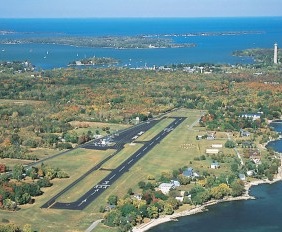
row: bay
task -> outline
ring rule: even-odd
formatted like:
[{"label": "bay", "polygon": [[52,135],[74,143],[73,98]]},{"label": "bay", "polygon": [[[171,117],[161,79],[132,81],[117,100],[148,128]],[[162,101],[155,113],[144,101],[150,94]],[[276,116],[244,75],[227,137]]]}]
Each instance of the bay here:
[{"label": "bay", "polygon": [[[277,152],[282,153],[282,139],[277,139],[279,140],[271,141],[267,144],[267,147],[269,147],[273,149],[273,150]],[[281,121],[277,120],[279,121],[275,121],[271,123],[270,122],[270,127],[271,127],[281,135],[282,135],[282,121],[280,120]]]},{"label": "bay", "polygon": [[[156,49],[118,49],[94,48],[67,46],[52,44],[48,45],[36,44],[0,44],[0,60],[30,60],[37,68],[48,69],[65,67],[72,61],[94,56],[99,57],[112,57],[121,61],[120,66],[131,67],[133,68],[157,65],[157,66],[184,63],[221,63],[228,64],[253,63],[252,59],[232,56],[233,51],[256,47],[265,48],[272,48],[274,43],[281,41],[282,27],[282,17],[271,17],[267,18],[175,18],[169,19],[165,18],[133,19],[128,18],[116,19],[0,19],[0,31],[11,31],[17,33],[6,34],[0,33],[0,39],[11,38],[45,37],[68,36],[124,36],[147,35],[169,35],[168,37],[179,43],[194,43],[198,46],[192,48]],[[224,32],[238,32],[234,35],[220,34]],[[183,36],[190,33],[195,33],[194,36]],[[210,33],[209,36],[200,33]]]},{"label": "bay", "polygon": [[270,185],[266,184],[252,187],[250,191],[250,195],[255,196],[256,200],[248,200],[228,202],[221,203],[208,207],[208,211],[203,213],[192,215],[185,217],[179,218],[177,222],[174,221],[159,225],[149,230],[151,232],[159,232],[163,231],[170,232],[174,231],[183,232],[187,231],[192,232],[207,232],[205,231],[214,232],[278,232],[282,231],[282,222],[281,218],[282,212],[282,204],[281,206],[282,198],[282,182],[278,182]]}]

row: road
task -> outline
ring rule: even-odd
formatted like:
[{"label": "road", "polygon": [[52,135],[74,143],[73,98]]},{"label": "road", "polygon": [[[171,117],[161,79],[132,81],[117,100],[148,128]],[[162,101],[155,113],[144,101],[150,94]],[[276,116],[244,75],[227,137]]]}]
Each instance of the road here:
[{"label": "road", "polygon": [[[57,197],[53,198],[42,206],[42,208],[50,208],[61,209],[82,210],[90,204],[108,188],[116,181],[125,173],[129,171],[130,168],[144,156],[158,144],[174,129],[186,119],[185,117],[174,117],[175,120],[171,123],[162,131],[149,141],[145,142],[143,146],[139,149],[115,169],[111,171],[109,175],[102,180],[96,185],[91,188],[90,190],[80,197],[77,201],[73,202],[67,203],[56,202]],[[128,141],[128,137],[124,140]],[[71,187],[75,185],[73,184]],[[65,192],[63,189],[63,193]]]}]

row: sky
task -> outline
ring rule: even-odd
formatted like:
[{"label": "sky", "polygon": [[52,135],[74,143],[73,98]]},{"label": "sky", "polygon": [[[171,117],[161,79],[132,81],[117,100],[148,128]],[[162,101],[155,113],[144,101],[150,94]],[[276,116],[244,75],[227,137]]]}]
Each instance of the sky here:
[{"label": "sky", "polygon": [[282,0],[0,0],[0,18],[85,18],[118,17],[245,17],[268,16],[282,16]]}]

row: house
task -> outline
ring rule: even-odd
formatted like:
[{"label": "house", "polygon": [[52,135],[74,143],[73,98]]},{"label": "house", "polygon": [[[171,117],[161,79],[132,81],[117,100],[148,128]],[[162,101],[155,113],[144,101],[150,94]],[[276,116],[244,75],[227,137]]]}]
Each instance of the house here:
[{"label": "house", "polygon": [[210,166],[212,169],[218,169],[220,167],[219,163],[215,161],[216,162],[212,162]]},{"label": "house", "polygon": [[135,194],[133,197],[138,200],[140,200],[138,201],[142,200],[142,195],[138,194]]},{"label": "house", "polygon": [[254,172],[253,170],[249,170],[248,172],[247,170],[247,176],[253,176]]},{"label": "house", "polygon": [[251,133],[242,129],[240,129],[240,136],[243,137],[250,137]]},{"label": "house", "polygon": [[105,211],[109,211],[108,212],[116,208],[116,205],[113,205],[109,204],[105,207]]},{"label": "house", "polygon": [[193,168],[189,167],[191,168],[187,168],[185,171],[184,170],[182,174],[187,177],[199,177],[199,174],[195,172],[194,172]]},{"label": "house", "polygon": [[183,202],[184,197],[182,196],[180,197],[175,197],[176,200],[180,202]]},{"label": "house", "polygon": [[174,184],[170,183],[163,183],[159,185],[158,189],[164,194],[168,194],[171,189],[175,189],[175,188]]},{"label": "house", "polygon": [[239,176],[240,180],[245,181],[246,179],[246,178],[245,174],[239,174]]},{"label": "house", "polygon": [[207,135],[207,140],[214,140],[215,138],[215,133],[212,133]]},{"label": "house", "polygon": [[193,168],[189,167],[191,168],[187,168],[185,171],[184,170],[182,174],[187,177],[193,177]]},{"label": "house", "polygon": [[180,187],[180,185],[181,185],[179,181],[175,180],[171,180],[171,184],[172,184],[176,187]]}]

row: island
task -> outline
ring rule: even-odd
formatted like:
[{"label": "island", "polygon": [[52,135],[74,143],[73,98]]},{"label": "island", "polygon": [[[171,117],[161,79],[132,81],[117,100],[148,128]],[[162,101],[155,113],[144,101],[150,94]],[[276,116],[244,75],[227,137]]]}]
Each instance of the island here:
[{"label": "island", "polygon": [[86,66],[93,65],[91,66],[100,65],[105,65],[118,64],[120,61],[116,59],[108,57],[93,57],[91,58],[86,58],[81,60],[75,61],[70,62],[68,66]]},{"label": "island", "polygon": [[75,46],[84,47],[103,48],[126,49],[141,49],[164,48],[172,48],[193,47],[197,46],[193,43],[175,43],[172,39],[161,37],[155,37],[153,38],[141,36],[104,36],[100,37],[41,37],[14,39],[4,39],[0,40],[0,44],[25,44],[29,43],[46,44],[53,44]]}]

